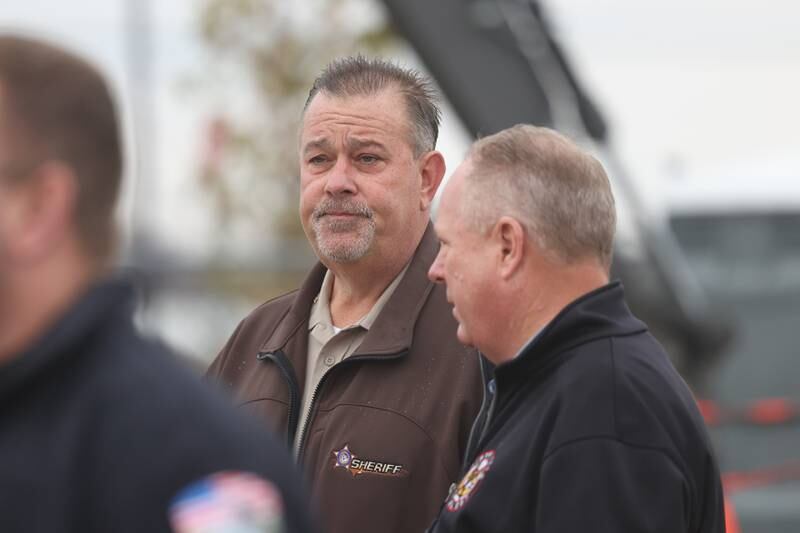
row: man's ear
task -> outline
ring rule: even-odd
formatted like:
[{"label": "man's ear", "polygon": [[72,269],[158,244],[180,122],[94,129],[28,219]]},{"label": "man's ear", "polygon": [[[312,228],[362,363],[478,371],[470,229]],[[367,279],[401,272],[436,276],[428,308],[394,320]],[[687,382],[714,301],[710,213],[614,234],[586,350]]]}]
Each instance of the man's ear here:
[{"label": "man's ear", "polygon": [[444,176],[446,167],[444,159],[441,153],[437,151],[431,151],[423,156],[420,163],[421,184],[420,195],[420,208],[424,211],[429,209],[437,190]]},{"label": "man's ear", "polygon": [[10,223],[15,234],[11,239],[10,245],[16,257],[26,263],[33,263],[46,256],[61,245],[66,237],[74,229],[78,189],[77,180],[71,168],[61,162],[46,162],[38,167],[25,183],[19,185],[20,189],[14,193],[19,194]]},{"label": "man's ear", "polygon": [[499,250],[498,261],[498,271],[503,279],[509,279],[518,271],[522,264],[526,251],[527,243],[524,229],[519,221],[512,217],[508,216],[502,216],[496,223],[492,231],[492,237],[496,244]]}]

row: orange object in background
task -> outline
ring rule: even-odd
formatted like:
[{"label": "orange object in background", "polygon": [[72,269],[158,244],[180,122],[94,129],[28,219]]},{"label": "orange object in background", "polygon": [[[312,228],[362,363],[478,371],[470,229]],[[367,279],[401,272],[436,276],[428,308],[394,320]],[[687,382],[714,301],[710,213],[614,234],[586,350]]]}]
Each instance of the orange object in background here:
[{"label": "orange object in background", "polygon": [[720,405],[709,399],[697,398],[696,402],[705,422],[708,427],[736,424],[751,424],[763,426],[781,425],[790,423],[800,419],[800,404],[796,401],[782,397],[767,397],[751,401],[744,405],[734,406]]},{"label": "orange object in background", "polygon": [[741,533],[741,529],[739,523],[733,503],[725,496],[724,503],[725,519],[726,533]]},{"label": "orange object in background", "polygon": [[748,410],[749,419],[754,423],[762,425],[776,425],[790,422],[797,417],[797,411],[789,401],[783,398],[766,398],[753,403]]}]

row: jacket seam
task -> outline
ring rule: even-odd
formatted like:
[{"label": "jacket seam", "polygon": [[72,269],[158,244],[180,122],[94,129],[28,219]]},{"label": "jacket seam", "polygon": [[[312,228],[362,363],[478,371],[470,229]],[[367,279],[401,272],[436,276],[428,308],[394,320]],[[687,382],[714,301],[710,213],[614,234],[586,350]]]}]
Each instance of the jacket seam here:
[{"label": "jacket seam", "polygon": [[246,401],[237,404],[237,406],[241,407],[249,404],[261,401],[274,401],[288,406],[290,403],[279,399],[270,397],[261,397],[263,398],[250,399]]},{"label": "jacket seam", "polygon": [[438,443],[427,430],[418,422],[409,416],[395,410],[383,407],[359,403],[345,402],[347,403],[338,403],[329,409],[322,409],[318,408],[318,411],[329,412],[341,406],[349,406],[365,408],[387,412],[401,417],[409,421],[423,433],[431,443],[436,451],[437,460],[440,464],[440,466],[450,480],[456,479],[446,467],[441,456],[441,452],[436,444]]},{"label": "jacket seam", "polygon": [[412,329],[412,337],[409,344],[413,344],[414,331],[419,321],[420,316],[424,307],[427,305],[435,286],[434,282],[428,281],[426,286],[421,296],[418,304],[414,310],[414,326]]},{"label": "jacket seam", "polygon": [[682,476],[686,479],[684,468],[676,462],[667,449],[659,446],[653,446],[633,443],[616,436],[606,435],[594,435],[581,437],[568,440],[558,445],[543,457],[542,466],[546,462],[553,456],[565,447],[582,442],[592,440],[604,440],[617,442],[627,447],[641,450],[654,451],[659,453],[668,459],[671,464],[680,472]]},{"label": "jacket seam", "polygon": [[555,353],[555,358],[567,352],[591,343],[601,341],[605,339],[613,340],[615,338],[620,338],[633,336],[642,334],[648,332],[647,328],[643,328],[635,331],[624,332],[616,332],[602,333],[592,337],[578,341],[573,344],[566,345],[564,348]]},{"label": "jacket seam", "polygon": [[617,402],[617,380],[614,337],[609,337],[610,360],[611,366],[611,376],[612,412],[612,421],[615,433],[618,435],[620,434],[619,428],[617,422],[618,409]]},{"label": "jacket seam", "polygon": [[[613,332],[600,334],[596,336],[578,341],[573,344],[567,345],[557,351],[553,352],[551,365],[555,365],[559,364],[558,359],[565,354],[588,344],[602,341],[605,339],[621,338],[639,335],[648,332],[647,327],[639,330],[622,333]],[[540,368],[535,371],[537,373],[544,369]]]}]

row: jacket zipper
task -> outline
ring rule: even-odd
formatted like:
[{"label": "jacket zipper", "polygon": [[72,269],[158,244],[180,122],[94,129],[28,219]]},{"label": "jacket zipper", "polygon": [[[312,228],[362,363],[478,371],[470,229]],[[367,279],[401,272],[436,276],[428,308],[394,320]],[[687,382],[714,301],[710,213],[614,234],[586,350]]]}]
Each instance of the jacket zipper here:
[{"label": "jacket zipper", "polygon": [[475,451],[481,449],[480,445],[485,439],[488,433],[494,414],[497,402],[498,395],[496,386],[496,382],[493,378],[488,384],[489,393],[491,394],[491,399],[483,426],[482,430],[476,442]]},{"label": "jacket zipper", "polygon": [[299,386],[291,364],[284,352],[281,349],[274,352],[258,352],[257,359],[262,361],[269,360],[276,364],[284,378],[288,383],[290,395],[287,434],[289,448],[292,449],[294,441],[294,437],[299,420],[300,399],[299,392]]},{"label": "jacket zipper", "polygon": [[395,360],[407,354],[409,350],[405,349],[393,354],[385,355],[364,355],[347,358],[331,368],[322,376],[313,393],[309,405],[309,410],[304,424],[301,430],[300,438],[298,442],[297,455],[297,461],[299,465],[302,461],[307,430],[313,418],[316,401],[319,391],[334,368],[353,363],[368,361],[378,361]]},{"label": "jacket zipper", "polygon": [[[463,478],[470,467],[479,444],[485,433],[494,404],[496,393],[492,393],[489,383],[493,380],[494,366],[478,352],[478,361],[481,374],[482,388],[483,386],[481,407],[471,427],[467,441],[458,480],[450,484],[447,495],[442,502],[436,519],[424,533],[431,533],[435,529],[443,510],[456,488],[459,481]],[[493,395],[487,406],[487,392]]]},{"label": "jacket zipper", "polygon": [[[257,359],[262,361],[269,360],[275,363],[288,383],[290,394],[287,435],[288,444],[290,450],[294,449],[294,442],[299,420],[300,402],[299,386],[290,361],[281,349],[274,352],[261,352],[257,353]],[[308,415],[302,428],[296,455],[297,463],[301,462],[307,429],[313,417],[316,400],[320,390],[333,368],[324,374],[315,388],[310,401]],[[383,355],[362,355],[345,359],[334,367],[340,367],[345,364],[374,360],[374,361],[395,360],[407,354],[408,350],[404,349],[393,354]]]},{"label": "jacket zipper", "polygon": [[[482,387],[482,400],[479,412],[472,424],[462,460],[462,477],[470,463],[483,432],[490,405],[493,400],[495,395],[489,389],[489,383],[493,378],[494,370],[494,366],[479,353],[477,356],[481,375]],[[488,399],[491,394],[491,400]]]}]

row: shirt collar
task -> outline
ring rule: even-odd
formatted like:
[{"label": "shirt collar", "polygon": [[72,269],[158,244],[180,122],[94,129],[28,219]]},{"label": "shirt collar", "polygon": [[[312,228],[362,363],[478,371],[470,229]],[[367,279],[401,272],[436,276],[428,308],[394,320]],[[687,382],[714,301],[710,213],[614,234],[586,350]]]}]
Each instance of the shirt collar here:
[{"label": "shirt collar", "polygon": [[401,281],[409,266],[409,262],[387,287],[375,303],[370,311],[356,323],[367,330],[369,330]]},{"label": "shirt collar", "polygon": [[530,347],[536,340],[539,335],[546,326],[547,324],[534,333],[522,346],[517,352],[514,357],[515,360],[518,357]]},{"label": "shirt collar", "polygon": [[310,316],[309,315],[308,329],[311,330],[319,324],[326,324],[332,326],[332,322],[330,314],[330,295],[332,287],[333,275],[330,270],[326,270],[319,292],[312,305]]},{"label": "shirt collar", "polygon": [[[314,301],[309,318],[308,327],[310,331],[319,324],[325,324],[333,328],[330,312],[330,297],[334,276],[329,269],[325,274],[320,290]],[[374,304],[368,313],[359,320],[347,328],[361,327],[365,330],[369,330],[403,278],[410,265],[409,262],[384,290]]]}]

